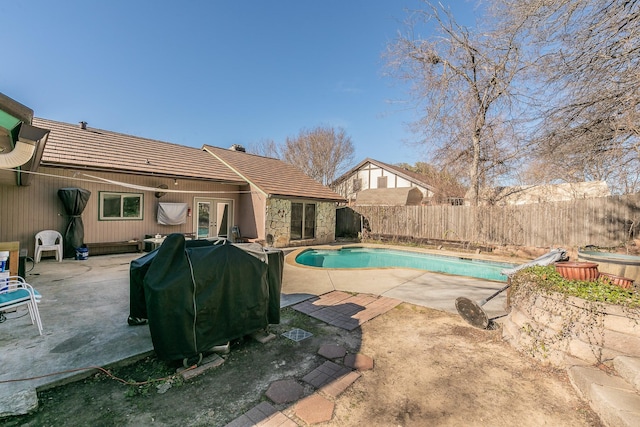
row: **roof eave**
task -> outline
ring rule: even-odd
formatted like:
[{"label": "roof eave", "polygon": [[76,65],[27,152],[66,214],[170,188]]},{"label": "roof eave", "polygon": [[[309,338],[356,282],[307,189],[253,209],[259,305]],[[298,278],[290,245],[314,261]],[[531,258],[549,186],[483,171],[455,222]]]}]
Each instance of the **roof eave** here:
[{"label": "roof eave", "polygon": [[300,199],[317,201],[324,202],[333,202],[338,203],[347,202],[347,200],[342,198],[328,198],[318,197],[299,195],[282,194],[274,193],[268,193],[267,196],[269,198],[273,198],[273,197],[277,198],[288,199]]},{"label": "roof eave", "polygon": [[109,173],[118,173],[130,175],[149,176],[175,179],[192,180],[196,181],[213,182],[221,184],[238,185],[247,185],[247,181],[237,180],[239,181],[211,178],[190,176],[175,174],[137,171],[123,169],[94,167],[83,165],[78,165],[66,163],[46,162],[41,162],[40,167],[48,167],[62,169],[69,169],[91,171]]}]

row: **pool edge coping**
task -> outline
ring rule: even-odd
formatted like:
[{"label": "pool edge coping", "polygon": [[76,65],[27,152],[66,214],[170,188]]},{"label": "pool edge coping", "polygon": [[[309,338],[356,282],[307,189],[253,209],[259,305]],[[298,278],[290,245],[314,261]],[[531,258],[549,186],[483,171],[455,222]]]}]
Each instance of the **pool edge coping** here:
[{"label": "pool edge coping", "polygon": [[[329,268],[317,267],[300,264],[295,261],[296,257],[301,253],[307,250],[339,250],[343,248],[367,248],[392,249],[443,256],[448,256],[455,257],[462,252],[414,247],[407,247],[400,245],[379,244],[371,243],[352,243],[348,244],[327,244],[308,246],[302,246],[290,252],[285,258],[285,263],[291,266],[315,271],[328,270],[344,271],[371,270],[391,270],[400,268],[408,270],[419,271],[423,271],[427,273],[440,274],[452,276],[468,277],[479,280],[485,280],[498,283],[503,283],[502,281],[464,276],[446,273],[429,271],[410,267],[375,267],[347,268]],[[513,264],[516,266],[531,261],[526,259],[519,258],[515,260],[511,258],[496,256],[490,256],[464,252],[465,258],[474,259],[485,261],[503,262]]]}]

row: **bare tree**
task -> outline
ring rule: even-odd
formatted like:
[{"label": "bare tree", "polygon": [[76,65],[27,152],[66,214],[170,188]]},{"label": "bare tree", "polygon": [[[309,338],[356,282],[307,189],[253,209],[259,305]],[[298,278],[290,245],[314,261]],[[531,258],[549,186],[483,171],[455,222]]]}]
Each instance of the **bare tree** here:
[{"label": "bare tree", "polygon": [[[425,0],[426,10],[415,11],[407,23],[408,33],[399,35],[398,39],[388,47],[387,56],[393,75],[413,83],[412,94],[419,107],[424,109],[421,120],[415,124],[416,130],[424,135],[424,143],[431,152],[434,163],[446,165],[450,168],[465,167],[473,205],[477,203],[480,186],[492,184],[496,177],[509,173],[509,167],[522,154],[513,122],[518,116],[514,100],[517,95],[515,80],[523,70],[518,43],[518,28],[483,31],[479,29],[472,30],[457,23],[449,10],[435,6]],[[436,31],[438,35],[424,39],[416,35],[418,24],[424,24],[431,32]]]},{"label": "bare tree", "polygon": [[325,126],[319,126],[313,129],[304,129],[295,137],[287,138],[281,151],[281,159],[299,168],[309,176],[325,185],[331,183],[353,163],[354,147],[350,137],[346,133],[344,129]]},{"label": "bare tree", "polygon": [[281,151],[280,147],[276,144],[274,140],[270,139],[262,139],[257,142],[250,145],[249,150],[251,153],[266,157],[276,158],[281,159]]},{"label": "bare tree", "polygon": [[535,174],[544,175],[545,180],[606,180],[615,193],[640,192],[640,0],[503,0],[497,13],[505,19],[505,26],[526,22],[527,37],[542,85],[540,97],[548,106],[538,123],[537,139],[539,143],[538,160],[533,167]]}]

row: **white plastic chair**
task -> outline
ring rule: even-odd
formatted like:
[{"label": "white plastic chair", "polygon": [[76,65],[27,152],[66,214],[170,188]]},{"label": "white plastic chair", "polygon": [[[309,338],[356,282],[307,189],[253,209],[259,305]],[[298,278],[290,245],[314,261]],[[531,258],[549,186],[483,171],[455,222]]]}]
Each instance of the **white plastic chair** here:
[{"label": "white plastic chair", "polygon": [[56,251],[55,255],[58,262],[61,262],[63,257],[63,239],[61,233],[54,230],[45,230],[37,233],[35,237],[35,254],[34,259],[35,263],[40,263],[42,251]]},{"label": "white plastic chair", "polygon": [[4,312],[21,306],[26,305],[28,309],[32,323],[37,325],[40,335],[42,335],[43,328],[37,305],[41,297],[38,292],[20,276],[11,276],[7,279],[0,279],[0,312]]}]

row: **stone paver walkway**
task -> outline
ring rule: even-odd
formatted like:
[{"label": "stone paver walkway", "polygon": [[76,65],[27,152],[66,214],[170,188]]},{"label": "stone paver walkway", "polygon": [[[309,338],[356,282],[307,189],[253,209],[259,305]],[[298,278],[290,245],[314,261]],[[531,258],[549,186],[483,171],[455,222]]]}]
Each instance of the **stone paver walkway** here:
[{"label": "stone paver walkway", "polygon": [[302,380],[316,388],[320,388],[325,385],[345,375],[351,371],[349,368],[342,366],[330,361],[327,361],[303,377]]},{"label": "stone paver walkway", "polygon": [[374,295],[360,294],[353,295],[342,291],[333,291],[310,299],[295,305],[292,308],[298,311],[323,321],[327,323],[350,331],[355,329],[364,323],[390,310],[400,304],[401,300],[385,297],[379,297]]},{"label": "stone paver walkway", "polygon": [[331,344],[325,344],[318,350],[318,354],[328,359],[343,360],[344,365],[328,360],[304,376],[301,381],[313,386],[316,391],[306,397],[302,397],[303,387],[294,379],[287,379],[274,381],[265,393],[266,397],[276,404],[281,404],[296,401],[286,410],[289,416],[278,410],[268,402],[262,402],[228,424],[225,427],[293,427],[301,425],[312,425],[332,420],[335,405],[334,400],[360,377],[362,371],[373,369],[373,359],[363,354],[347,354],[343,346]]},{"label": "stone paver walkway", "polygon": [[251,427],[255,426],[266,427],[298,427],[298,424],[294,421],[285,416],[282,412],[278,411],[272,405],[267,402],[262,402],[241,416],[237,418],[227,425],[226,427]]}]

